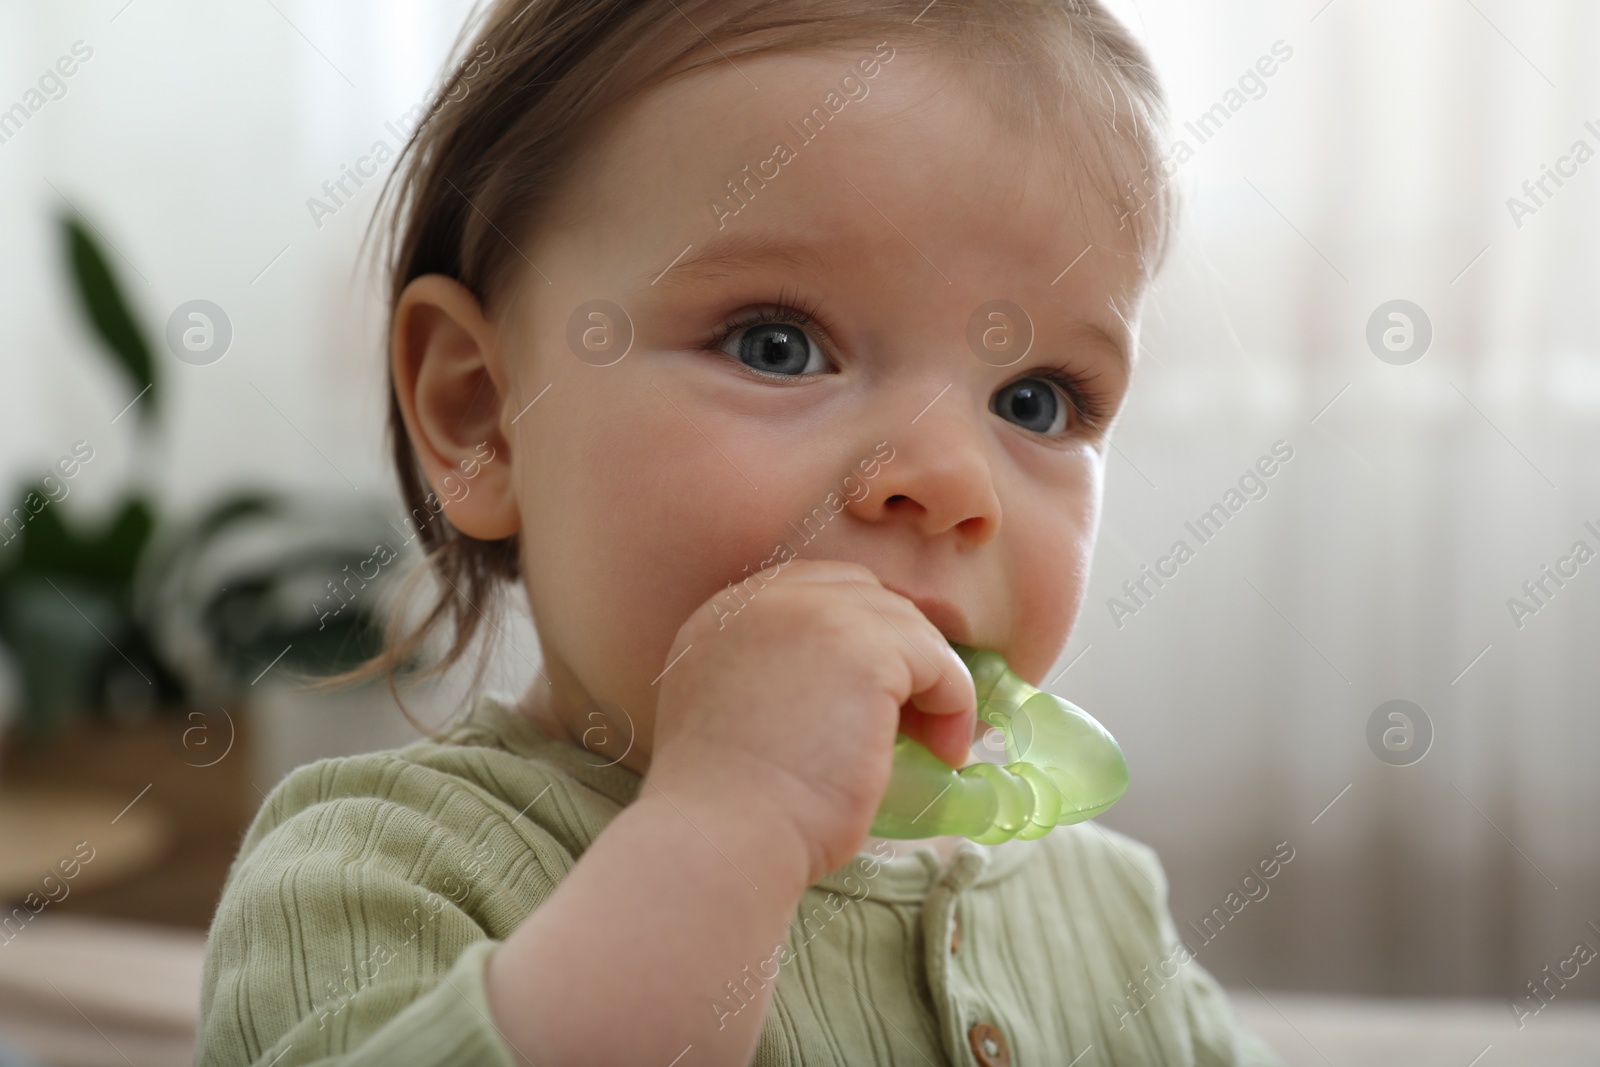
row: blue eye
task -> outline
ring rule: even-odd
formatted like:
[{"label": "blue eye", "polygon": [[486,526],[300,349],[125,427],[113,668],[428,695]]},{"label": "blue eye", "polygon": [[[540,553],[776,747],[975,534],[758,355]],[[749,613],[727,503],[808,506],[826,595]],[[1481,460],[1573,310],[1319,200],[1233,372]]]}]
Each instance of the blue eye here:
[{"label": "blue eye", "polygon": [[[793,302],[776,304],[744,315],[719,327],[705,348],[732,357],[756,374],[772,378],[796,379],[824,372],[832,365],[825,351],[812,335],[813,330],[830,337],[832,330],[815,307],[797,298]],[[991,411],[1025,429],[1046,436],[1061,436],[1076,432],[1099,432],[1110,410],[1090,386],[1092,380],[1063,366],[1048,365],[1033,368],[1030,374],[999,389],[991,403]]]},{"label": "blue eye", "polygon": [[1034,432],[1046,435],[1059,433],[1066,429],[1066,414],[1068,408],[1056,386],[1043,378],[1034,377],[1021,379],[1004,387],[996,393],[992,408],[996,414]]},{"label": "blue eye", "polygon": [[759,310],[722,325],[707,347],[731,356],[753,370],[769,376],[794,378],[823,371],[830,365],[822,348],[811,335],[812,330],[823,331],[821,321],[810,308],[779,304],[768,310]]},{"label": "blue eye", "polygon": [[820,370],[826,363],[820,348],[804,329],[792,323],[777,321],[766,321],[752,327],[742,328],[734,354],[745,365],[764,373],[785,376],[795,376]]}]

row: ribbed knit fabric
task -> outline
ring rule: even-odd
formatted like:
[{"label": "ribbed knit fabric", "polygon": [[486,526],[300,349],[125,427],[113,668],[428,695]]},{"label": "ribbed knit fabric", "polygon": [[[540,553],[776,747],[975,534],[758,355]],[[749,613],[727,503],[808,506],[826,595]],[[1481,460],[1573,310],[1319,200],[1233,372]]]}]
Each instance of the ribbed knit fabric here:
[{"label": "ribbed knit fabric", "polygon": [[[442,738],[384,752],[317,762],[295,770],[273,790],[247,832],[226,883],[207,943],[197,1064],[214,1065],[372,1064],[387,1067],[510,1066],[516,1062],[490,1019],[483,978],[487,956],[545,899],[611,819],[639,793],[640,775],[566,742],[548,737],[498,699],[485,697]],[[917,1067],[1009,1063],[1017,1067],[1282,1067],[1261,1041],[1241,1028],[1216,981],[1182,951],[1166,905],[1166,878],[1151,849],[1091,822],[988,848],[962,840],[944,868],[931,850],[906,840],[861,856],[808,888],[791,923],[786,955],[749,969],[707,1013],[724,1019],[767,981],[777,983],[753,1061],[754,1067]]]}]

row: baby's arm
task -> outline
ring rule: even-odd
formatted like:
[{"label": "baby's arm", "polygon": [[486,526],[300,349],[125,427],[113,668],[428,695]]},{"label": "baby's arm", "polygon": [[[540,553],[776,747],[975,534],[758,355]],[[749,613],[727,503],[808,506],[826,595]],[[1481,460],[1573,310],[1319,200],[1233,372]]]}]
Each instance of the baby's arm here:
[{"label": "baby's arm", "polygon": [[[247,833],[222,894],[207,942],[196,1062],[207,1067],[387,1064],[439,1067],[466,1063],[508,1067],[514,1060],[489,1020],[483,979],[488,952],[512,932],[529,899],[547,896],[574,860],[564,841],[453,774],[388,752],[318,762],[297,769],[274,789]],[[521,758],[484,749],[478,762],[511,779]]]},{"label": "baby's arm", "polygon": [[[670,801],[650,781],[575,860],[573,828],[565,822],[535,823],[526,809],[575,811],[577,783],[528,773],[523,757],[488,749],[427,755],[439,768],[387,752],[300,767],[275,789],[243,842],[208,938],[197,1063],[208,1065],[458,1065],[670,1063],[692,1041],[685,1063],[747,1063],[758,1037],[772,983],[744,980],[786,937],[786,925],[808,883],[804,851],[759,794],[736,805],[713,798],[712,789],[735,789],[737,778],[721,773],[703,786],[666,783]],[[518,781],[516,796],[494,796],[458,775],[465,768],[484,781]],[[713,996],[738,1006],[724,985],[732,981],[746,1002],[737,1012],[712,1010]]]},{"label": "baby's arm", "polygon": [[[747,1065],[757,1041],[771,991],[756,972],[786,940],[787,927],[807,886],[854,858],[886,789],[901,707],[912,701],[938,723],[929,734],[957,762],[972,737],[976,698],[970,673],[942,635],[909,600],[884,588],[865,566],[837,561],[795,560],[725,630],[710,600],[687,620],[667,654],[654,723],[652,760],[637,800],[608,825],[552,894],[495,952],[488,971],[489,1000],[507,1039],[534,1063],[669,1064],[692,1044],[687,1063]],[[752,997],[736,1014],[714,1010],[712,997],[734,1003]]]},{"label": "baby's arm", "polygon": [[[755,1047],[774,985],[746,978],[786,940],[787,926],[807,885],[807,857],[800,843],[780,830],[783,820],[758,816],[746,793],[738,803],[676,791],[669,798],[647,779],[639,797],[607,826],[551,895],[490,957],[486,980],[491,1013],[503,1036],[526,1063],[551,1064],[671,1063],[692,1044],[686,1063],[746,1065]],[[714,1011],[712,998],[745,1005],[735,1013]]]}]

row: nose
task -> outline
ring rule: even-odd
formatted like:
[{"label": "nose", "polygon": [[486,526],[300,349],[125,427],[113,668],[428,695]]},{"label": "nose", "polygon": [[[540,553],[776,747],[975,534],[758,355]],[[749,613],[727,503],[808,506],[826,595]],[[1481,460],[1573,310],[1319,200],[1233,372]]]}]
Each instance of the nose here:
[{"label": "nose", "polygon": [[867,522],[905,524],[927,539],[954,531],[964,547],[975,547],[994,538],[1000,526],[1001,506],[996,491],[981,420],[986,412],[967,410],[967,397],[958,382],[918,413],[893,418],[888,427],[879,426],[879,440],[886,440],[893,449],[892,457],[883,463],[869,495],[848,505],[854,516]]}]

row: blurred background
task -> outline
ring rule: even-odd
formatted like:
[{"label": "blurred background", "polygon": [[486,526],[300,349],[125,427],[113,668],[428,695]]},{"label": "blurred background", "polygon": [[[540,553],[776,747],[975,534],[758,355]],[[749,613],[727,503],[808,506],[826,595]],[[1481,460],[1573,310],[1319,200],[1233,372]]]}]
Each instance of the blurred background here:
[{"label": "blurred background", "polygon": [[[1113,5],[1150,45],[1170,89],[1186,224],[1149,306],[1135,388],[1116,435],[1090,595],[1048,688],[1091,710],[1122,742],[1134,785],[1102,822],[1152,845],[1163,858],[1179,933],[1290,1063],[1593,1063],[1600,1059],[1600,968],[1579,963],[1600,941],[1600,338],[1594,307],[1600,275],[1600,7],[1572,0],[1129,1]],[[189,1062],[204,931],[242,830],[276,780],[297,763],[418,737],[382,686],[308,695],[299,680],[359,660],[415,555],[385,454],[381,299],[355,257],[387,165],[334,201],[324,188],[409,135],[470,5],[456,0],[112,0],[50,5],[0,2],[0,541],[0,901],[0,1053],[51,1063]],[[531,629],[493,636],[489,685],[515,692],[533,672]],[[455,713],[468,681],[460,671],[406,697],[418,721],[438,726]],[[371,563],[378,542],[401,549],[395,565]],[[1257,864],[1293,854],[1268,881]]]}]

